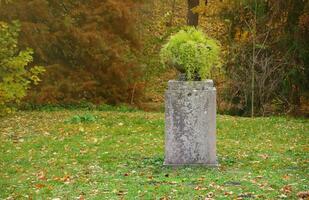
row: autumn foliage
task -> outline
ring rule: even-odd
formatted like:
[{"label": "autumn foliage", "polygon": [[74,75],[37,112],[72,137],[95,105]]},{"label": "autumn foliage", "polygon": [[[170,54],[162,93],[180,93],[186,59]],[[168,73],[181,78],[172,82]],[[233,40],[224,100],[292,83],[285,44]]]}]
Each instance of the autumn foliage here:
[{"label": "autumn foliage", "polygon": [[160,62],[160,50],[172,35],[178,32],[186,25],[195,25],[210,37],[215,39],[221,43],[222,67],[211,72],[211,77],[214,81],[218,92],[218,111],[224,113],[242,115],[268,115],[280,113],[309,113],[309,77],[309,50],[308,46],[309,22],[309,2],[301,0],[287,0],[283,1],[271,0],[260,1],[256,0],[224,0],[220,1],[210,0],[158,0],[154,1],[138,0],[87,0],[7,0],[0,3],[0,20],[9,23],[17,19],[21,25],[21,31],[18,40],[19,51],[28,47],[34,49],[32,65],[42,65],[47,69],[40,84],[31,88],[25,100],[35,104],[75,104],[86,102],[115,104],[124,103],[139,105],[144,108],[143,104],[159,104],[159,108],[163,107],[166,82],[177,77],[177,71],[172,68],[166,69]]},{"label": "autumn foliage", "polygon": [[87,4],[82,1],[56,0],[57,1],[39,0],[17,0],[9,4],[0,6],[0,20],[9,21],[19,19],[22,25],[20,37],[20,47],[31,46],[34,50],[34,63],[46,66],[47,71],[41,84],[33,89],[28,95],[27,100],[33,103],[43,104],[50,103],[78,103],[82,101],[90,101],[95,103],[104,102],[115,104],[121,102],[137,102],[141,96],[143,85],[140,80],[141,71],[135,57],[136,57],[139,43],[135,29],[134,16],[132,13],[136,5],[133,1],[108,0],[104,1],[95,0],[87,1]]}]

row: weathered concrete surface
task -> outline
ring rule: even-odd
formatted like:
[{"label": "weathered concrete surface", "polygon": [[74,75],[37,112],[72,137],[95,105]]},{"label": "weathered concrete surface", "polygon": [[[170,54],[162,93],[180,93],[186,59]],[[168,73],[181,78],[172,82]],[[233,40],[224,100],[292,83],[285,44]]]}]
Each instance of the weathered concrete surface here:
[{"label": "weathered concrete surface", "polygon": [[196,165],[217,166],[218,164],[216,154],[216,91],[211,80],[199,81],[194,82],[184,81],[168,81],[168,89],[165,95],[165,158],[164,165]]}]

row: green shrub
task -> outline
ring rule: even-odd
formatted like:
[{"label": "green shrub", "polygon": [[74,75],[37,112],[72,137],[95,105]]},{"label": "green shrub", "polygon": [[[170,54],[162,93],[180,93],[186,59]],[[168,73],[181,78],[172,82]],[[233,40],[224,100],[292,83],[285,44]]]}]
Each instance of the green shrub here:
[{"label": "green shrub", "polygon": [[128,112],[135,112],[139,111],[136,107],[124,104],[117,105],[113,106],[115,105],[102,104],[96,105],[90,102],[83,102],[76,104],[33,104],[26,102],[22,102],[18,108],[21,110],[28,111],[35,111],[33,110],[39,111],[43,111],[47,112],[54,111],[60,111],[65,109],[68,110],[75,110],[94,111],[94,110],[101,111],[107,111]]},{"label": "green shrub", "polygon": [[169,41],[163,47],[160,54],[161,58],[163,64],[171,67],[175,67],[181,72],[185,73],[187,80],[194,80],[194,77],[196,74],[202,79],[210,78],[210,72],[212,67],[220,67],[220,49],[219,44],[217,41],[206,36],[202,31],[192,27],[187,27],[174,35],[170,37]]},{"label": "green shrub", "polygon": [[97,110],[102,111],[110,111],[127,112],[134,112],[138,111],[138,109],[134,107],[132,107],[128,105],[123,104],[116,106],[114,106],[106,104],[102,104],[98,106],[97,105]]},{"label": "green shrub", "polygon": [[29,111],[35,111],[33,110],[40,111],[47,111],[45,112],[60,111],[65,109],[68,110],[96,110],[96,105],[90,102],[86,102],[82,101],[81,103],[71,104],[35,104],[27,102],[22,102],[20,106],[18,107],[20,110]]},{"label": "green shrub", "polygon": [[97,119],[97,117],[91,114],[85,114],[83,115],[75,115],[69,119],[64,122],[67,123],[72,123],[70,124],[79,123],[86,123],[95,122]]}]

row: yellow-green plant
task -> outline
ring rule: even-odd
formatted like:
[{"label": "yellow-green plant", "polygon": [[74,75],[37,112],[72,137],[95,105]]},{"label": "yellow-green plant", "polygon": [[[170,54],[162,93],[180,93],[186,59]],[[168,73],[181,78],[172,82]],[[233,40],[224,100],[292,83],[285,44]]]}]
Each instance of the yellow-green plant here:
[{"label": "yellow-green plant", "polygon": [[18,35],[20,28],[20,24],[16,21],[12,22],[12,24],[8,24],[0,21],[0,116],[11,111],[8,105],[13,104],[19,103],[20,101],[26,94],[27,89],[29,88],[31,83],[37,84],[40,80],[38,76],[45,71],[43,68],[38,66],[32,67],[27,67],[29,63],[31,63],[33,59],[32,56],[33,50],[29,48],[25,50],[21,51],[18,50]]},{"label": "yellow-green plant", "polygon": [[160,54],[162,62],[165,65],[175,67],[181,72],[185,73],[187,80],[193,80],[196,74],[203,80],[210,77],[210,72],[212,67],[220,67],[220,47],[219,42],[205,35],[202,31],[197,29],[193,27],[188,27],[173,35],[172,35],[167,43],[162,47]]}]

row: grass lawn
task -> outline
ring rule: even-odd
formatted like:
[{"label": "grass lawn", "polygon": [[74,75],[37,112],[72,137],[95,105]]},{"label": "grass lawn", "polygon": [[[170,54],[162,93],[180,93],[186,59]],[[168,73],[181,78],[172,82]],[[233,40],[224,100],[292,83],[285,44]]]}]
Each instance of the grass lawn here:
[{"label": "grass lawn", "polygon": [[262,118],[253,119],[227,116],[218,116],[217,123],[217,145],[219,162],[221,166],[217,169],[212,169],[200,167],[189,167],[175,168],[162,166],[164,157],[164,113],[129,112],[109,111],[62,110],[50,112],[39,111],[27,112],[19,112],[11,116],[0,119],[0,199],[141,199],[274,199],[297,199],[297,192],[309,191],[309,119],[293,119],[280,117]]}]

